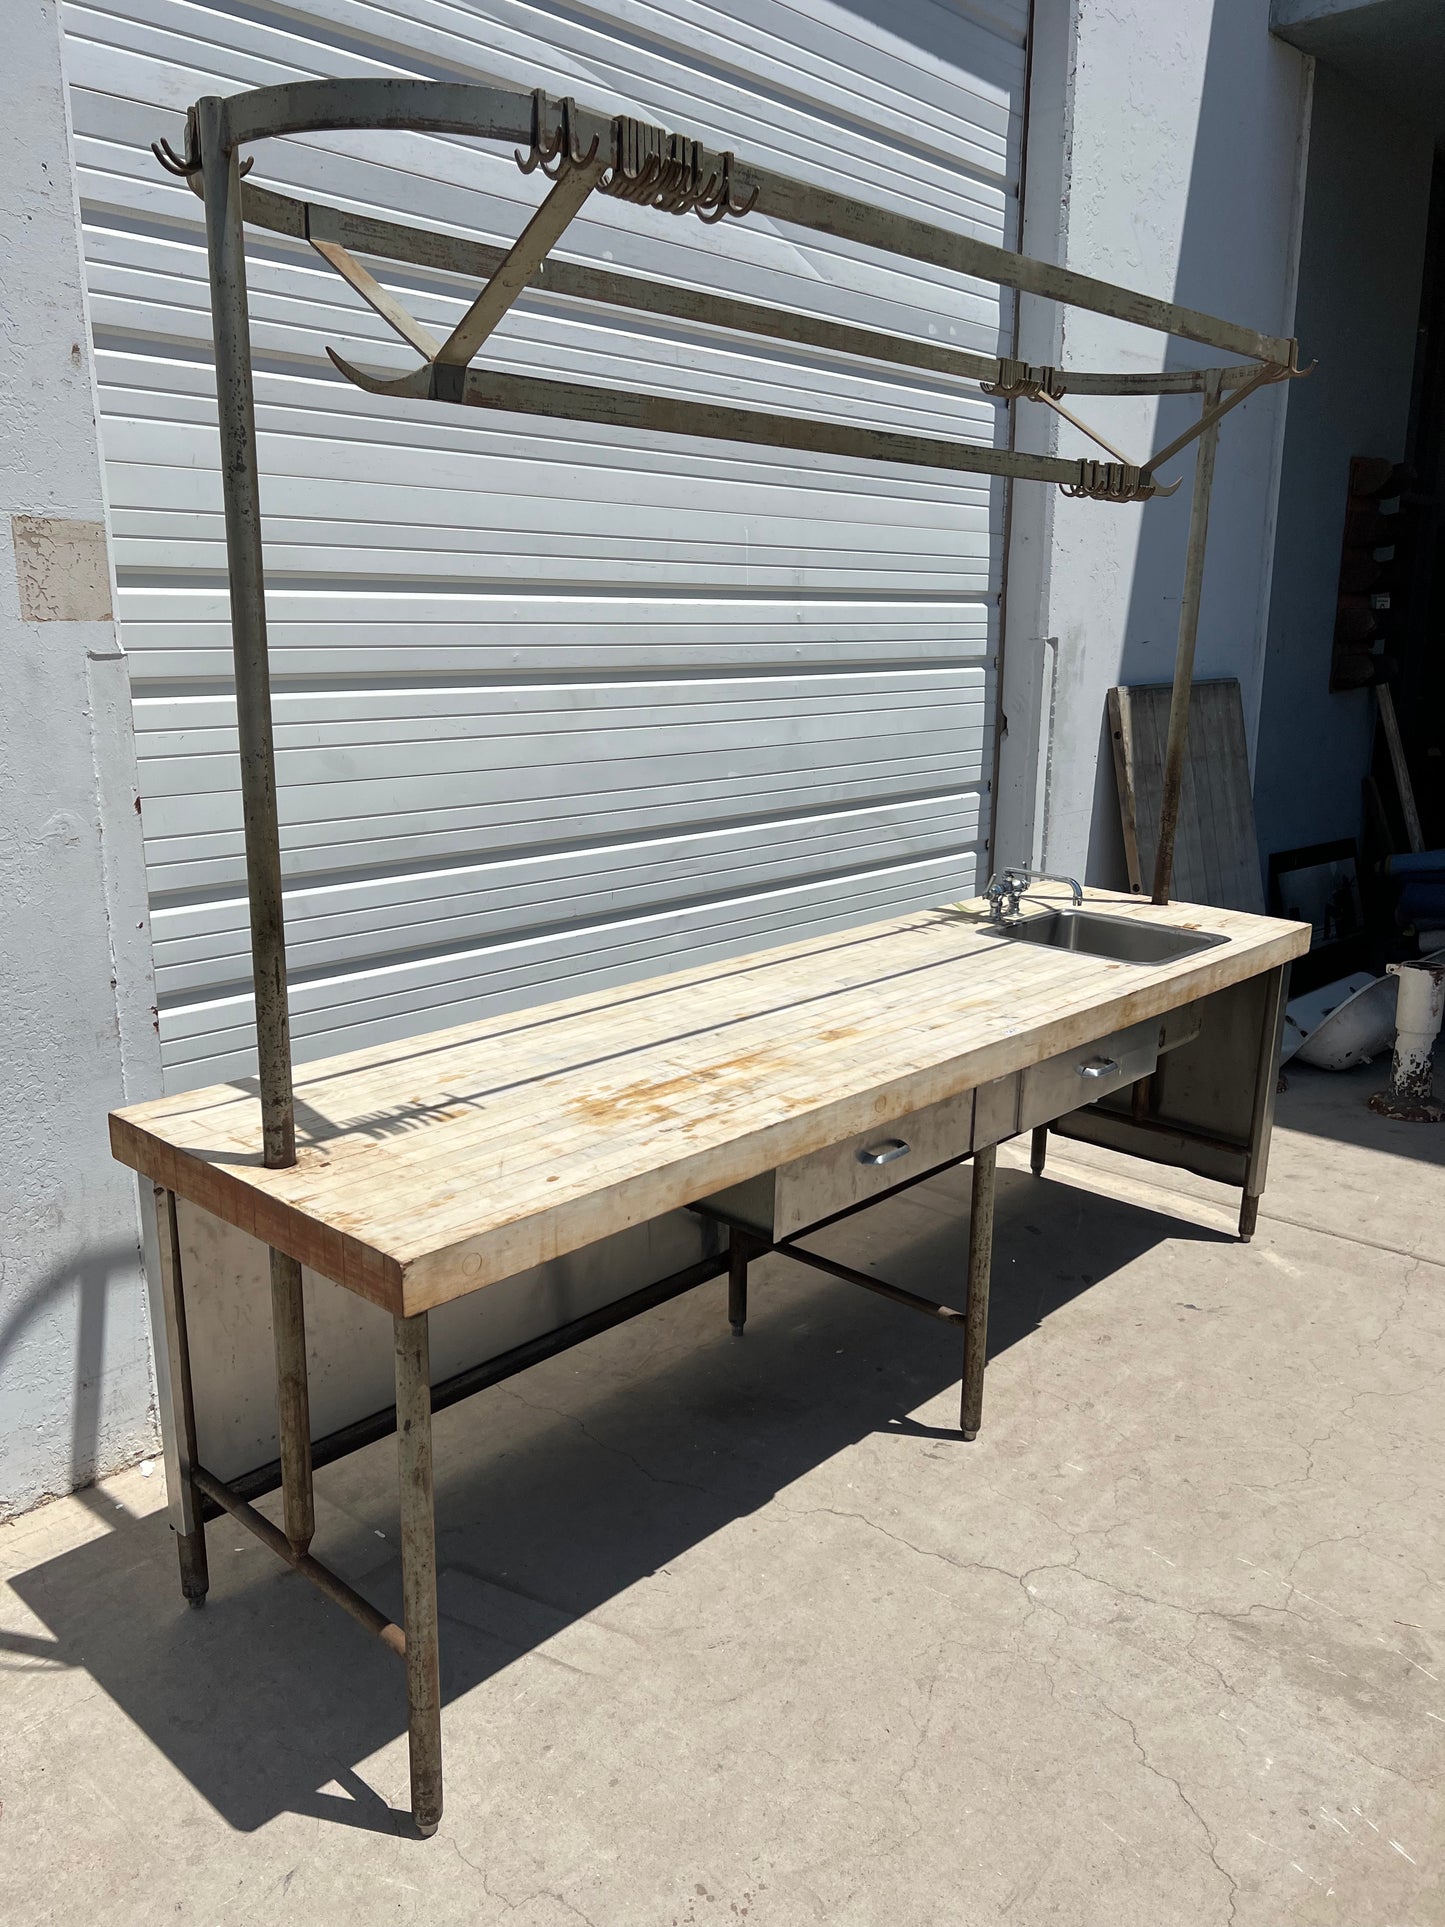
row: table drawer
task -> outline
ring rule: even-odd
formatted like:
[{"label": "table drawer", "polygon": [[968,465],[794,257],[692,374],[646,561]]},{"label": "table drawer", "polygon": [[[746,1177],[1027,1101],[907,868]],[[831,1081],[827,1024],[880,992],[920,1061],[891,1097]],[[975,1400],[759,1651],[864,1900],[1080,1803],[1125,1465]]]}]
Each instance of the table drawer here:
[{"label": "table drawer", "polygon": [[774,1235],[783,1238],[852,1205],[882,1194],[906,1180],[970,1151],[974,1094],[970,1091],[875,1127],[870,1130],[780,1167],[775,1174]]},{"label": "table drawer", "polygon": [[1156,1017],[1043,1061],[1022,1072],[1017,1129],[1023,1131],[1052,1120],[1149,1075],[1157,1066],[1162,1022]]}]

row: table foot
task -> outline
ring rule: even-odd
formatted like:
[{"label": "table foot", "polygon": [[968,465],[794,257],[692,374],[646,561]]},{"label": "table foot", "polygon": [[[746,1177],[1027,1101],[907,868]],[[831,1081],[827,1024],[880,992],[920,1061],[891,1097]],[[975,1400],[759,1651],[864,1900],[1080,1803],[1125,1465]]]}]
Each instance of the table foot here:
[{"label": "table foot", "polygon": [[195,1531],[189,1535],[176,1533],[182,1590],[188,1604],[194,1608],[203,1608],[209,1586],[208,1563],[203,1526],[198,1524]]}]

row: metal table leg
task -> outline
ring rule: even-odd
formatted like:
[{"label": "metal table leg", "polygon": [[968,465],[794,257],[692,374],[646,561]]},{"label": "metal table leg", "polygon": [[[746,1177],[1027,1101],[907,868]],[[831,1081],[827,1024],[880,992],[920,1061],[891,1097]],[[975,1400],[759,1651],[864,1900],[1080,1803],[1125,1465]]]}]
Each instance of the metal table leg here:
[{"label": "metal table leg", "polygon": [[990,1145],[975,1152],[973,1161],[960,1427],[965,1440],[975,1440],[980,1428],[987,1346],[989,1290],[991,1268],[997,1147]]},{"label": "metal table leg", "polygon": [[1256,1065],[1246,1178],[1239,1220],[1240,1241],[1249,1242],[1256,1227],[1260,1197],[1265,1185],[1279,1076],[1279,1064],[1291,966],[1287,963],[1271,975],[1261,1028],[1259,1057]]},{"label": "metal table leg", "polygon": [[183,1594],[193,1608],[203,1607],[209,1584],[204,1522],[199,1495],[191,1477],[198,1463],[195,1416],[175,1194],[159,1185],[153,1188],[159,1256],[159,1283],[164,1319],[167,1376],[172,1404],[174,1449],[166,1455],[172,1526],[176,1533]]},{"label": "metal table leg", "polygon": [[728,1258],[728,1315],[733,1336],[740,1338],[744,1332],[748,1306],[748,1276],[749,1264],[757,1249],[756,1242],[736,1226],[729,1229]]},{"label": "metal table leg", "polygon": [[270,1253],[273,1333],[277,1376],[278,1430],[286,1536],[298,1558],[306,1552],[314,1535],[314,1503],[310,1435],[308,1375],[301,1266],[297,1260],[273,1249]]},{"label": "metal table leg", "polygon": [[1031,1169],[1034,1175],[1041,1175],[1045,1169],[1048,1139],[1048,1127],[1045,1123],[1034,1128],[1031,1137],[1031,1152],[1030,1159]]},{"label": "metal table leg", "polygon": [[[1188,737],[1188,726],[1214,472],[1219,430],[1216,419],[1198,435],[1190,517],[1159,811],[1152,900],[1157,906],[1169,903]],[[1201,409],[1206,419],[1218,407],[1221,391],[1220,370],[1210,370],[1205,375]]]},{"label": "metal table leg", "polygon": [[428,1320],[423,1314],[395,1318],[395,1352],[404,1621],[412,1814],[418,1831],[425,1836],[436,1832],[442,1813],[442,1780],[439,1661]]}]

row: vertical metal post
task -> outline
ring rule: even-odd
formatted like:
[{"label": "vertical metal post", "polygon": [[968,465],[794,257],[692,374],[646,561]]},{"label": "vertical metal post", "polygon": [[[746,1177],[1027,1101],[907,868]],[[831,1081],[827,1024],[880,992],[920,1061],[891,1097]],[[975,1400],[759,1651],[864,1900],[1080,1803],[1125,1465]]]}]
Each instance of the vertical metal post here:
[{"label": "vertical metal post", "polygon": [[418,1831],[427,1836],[437,1831],[442,1811],[439,1651],[437,1604],[428,1314],[395,1317],[396,1396],[405,1648],[407,1673],[409,1750],[412,1811]]},{"label": "vertical metal post", "polygon": [[203,172],[232,631],[265,1165],[279,1168],[296,1162],[279,832],[267,647],[260,503],[238,155],[226,147],[224,101],[208,96],[196,108]]},{"label": "vertical metal post", "polygon": [[[1198,437],[1189,528],[1164,767],[1152,899],[1159,906],[1169,901],[1188,735],[1188,724],[1218,432],[1217,422],[1204,429]],[[1202,410],[1206,415],[1218,405],[1221,389],[1220,371],[1212,370],[1205,376]]]},{"label": "vertical metal post", "polygon": [[728,1316],[733,1336],[740,1338],[744,1332],[748,1306],[748,1272],[755,1245],[745,1232],[734,1226],[729,1228],[728,1263]]},{"label": "vertical metal post", "polygon": [[990,1145],[976,1151],[973,1158],[960,1427],[965,1440],[975,1440],[980,1427],[986,1361],[996,1173],[996,1146]]},{"label": "vertical metal post", "polygon": [[[286,1167],[296,1162],[278,810],[269,678],[260,497],[238,153],[227,145],[224,102],[209,96],[195,108],[204,186],[234,665],[264,1157],[266,1167]],[[273,1250],[270,1258],[280,1452],[287,1536],[298,1556],[306,1551],[315,1530],[301,1268],[294,1258]]]},{"label": "vertical metal post", "polygon": [[1249,1242],[1256,1228],[1259,1200],[1266,1182],[1268,1158],[1279,1079],[1279,1062],[1291,967],[1288,963],[1271,974],[1261,1026],[1260,1047],[1256,1066],[1245,1187],[1239,1219],[1240,1242]]},{"label": "vertical metal post", "polygon": [[1045,1124],[1034,1127],[1031,1136],[1030,1164],[1033,1175],[1041,1175],[1045,1169],[1048,1139],[1048,1126]]},{"label": "vertical metal post", "polygon": [[172,1524],[176,1532],[183,1594],[191,1606],[200,1608],[204,1603],[209,1581],[204,1525],[197,1492],[190,1475],[198,1462],[194,1405],[175,1194],[162,1186],[153,1187],[158,1249],[158,1280],[162,1303],[166,1349],[166,1371],[172,1404],[172,1423],[167,1429],[167,1471]]}]

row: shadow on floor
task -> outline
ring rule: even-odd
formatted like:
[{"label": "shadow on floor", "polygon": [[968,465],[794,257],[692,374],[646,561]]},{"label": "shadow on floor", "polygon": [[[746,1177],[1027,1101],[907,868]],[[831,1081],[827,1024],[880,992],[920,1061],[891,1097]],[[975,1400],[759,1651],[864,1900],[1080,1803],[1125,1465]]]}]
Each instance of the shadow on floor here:
[{"label": "shadow on floor", "polygon": [[[955,1441],[963,1477],[971,1449],[945,1424],[918,1424],[907,1415],[958,1383],[959,1343],[940,1325],[775,1256],[756,1267],[747,1337],[733,1341],[725,1323],[725,1281],[718,1280],[436,1418],[438,1549],[444,1703],[459,1698],[555,1634],[871,1432]],[[204,1612],[183,1606],[166,1516],[162,1512],[116,1529],[14,1578],[14,1588],[55,1641],[0,1636],[0,1646],[87,1671],[235,1829],[252,1831],[285,1810],[398,1833],[411,1825],[370,1789],[355,1769],[404,1730],[404,1686],[396,1660],[228,1520],[209,1527],[213,1590]],[[1231,1242],[1181,1221],[1040,1178],[999,1174],[990,1355],[1021,1341],[1055,1310],[1167,1239]],[[963,1303],[967,1171],[935,1180],[817,1237],[818,1248],[952,1303]],[[395,1459],[388,1439],[317,1475],[323,1522],[316,1551],[385,1610],[401,1617],[399,1572],[391,1530]],[[368,1513],[387,1523],[385,1550]]]},{"label": "shadow on floor", "polygon": [[1368,1109],[1367,1098],[1388,1086],[1391,1060],[1388,1054],[1344,1072],[1322,1070],[1293,1060],[1284,1067],[1285,1087],[1277,1101],[1276,1123],[1287,1129],[1394,1156],[1406,1157],[1445,1166],[1445,1124],[1408,1123],[1379,1116]]}]

